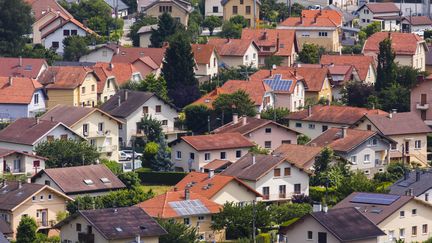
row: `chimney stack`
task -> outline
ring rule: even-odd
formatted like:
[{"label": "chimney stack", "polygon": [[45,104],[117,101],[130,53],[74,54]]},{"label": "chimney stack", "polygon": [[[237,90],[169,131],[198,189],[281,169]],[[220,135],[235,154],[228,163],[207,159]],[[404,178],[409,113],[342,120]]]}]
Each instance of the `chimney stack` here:
[{"label": "chimney stack", "polygon": [[55,121],[54,120],[52,115],[50,118],[51,122]]},{"label": "chimney stack", "polygon": [[323,212],[326,213],[328,212],[328,207],[325,203],[323,206]]},{"label": "chimney stack", "polygon": [[110,62],[108,68],[108,70],[112,71],[114,67],[114,64]]},{"label": "chimney stack", "polygon": [[184,190],[185,194],[185,200],[190,200],[190,193],[189,189],[186,189]]},{"label": "chimney stack", "polygon": [[310,104],[308,107],[308,116],[309,118],[312,114],[312,108]]},{"label": "chimney stack", "polygon": [[242,121],[242,125],[245,126],[247,123],[247,116],[244,116]]},{"label": "chimney stack", "polygon": [[253,153],[252,158],[252,164],[254,165],[256,162],[256,157]]},{"label": "chimney stack", "polygon": [[417,183],[420,179],[421,173],[419,170],[416,170],[416,181]]},{"label": "chimney stack", "polygon": [[255,116],[256,119],[261,119],[261,117],[260,113],[257,113]]},{"label": "chimney stack", "polygon": [[214,170],[210,169],[209,168],[208,174],[208,178],[212,178],[214,175]]},{"label": "chimney stack", "polygon": [[120,53],[120,49],[118,45],[116,49],[116,54],[118,55]]},{"label": "chimney stack", "polygon": [[20,55],[19,58],[19,67],[22,67],[23,65],[22,61],[22,57]]},{"label": "chimney stack", "polygon": [[40,122],[40,118],[38,117],[34,118],[36,119],[36,124],[39,124]]},{"label": "chimney stack", "polygon": [[129,91],[125,90],[125,95],[124,100],[126,101],[128,98],[128,92]]},{"label": "chimney stack", "polygon": [[13,78],[14,77],[10,76],[8,82],[10,87],[11,86],[13,85]]},{"label": "chimney stack", "polygon": [[409,194],[408,192],[409,196],[414,196],[414,189],[413,188],[409,188]]},{"label": "chimney stack", "polygon": [[120,108],[121,104],[121,98],[119,94],[118,99],[118,105]]},{"label": "chimney stack", "polygon": [[341,131],[342,129],[342,138],[345,138],[347,135],[347,131],[348,127],[346,126],[342,126]]},{"label": "chimney stack", "polygon": [[314,203],[313,206],[313,212],[321,212],[322,210],[322,204],[320,203]]},{"label": "chimney stack", "polygon": [[238,114],[237,113],[233,113],[233,124],[237,124],[238,122]]},{"label": "chimney stack", "polygon": [[18,182],[18,189],[21,189],[22,187],[22,182],[20,179]]}]

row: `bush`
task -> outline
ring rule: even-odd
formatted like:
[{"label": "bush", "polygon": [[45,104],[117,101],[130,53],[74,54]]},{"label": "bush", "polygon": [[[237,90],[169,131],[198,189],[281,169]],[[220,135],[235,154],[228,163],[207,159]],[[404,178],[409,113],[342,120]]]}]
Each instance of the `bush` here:
[{"label": "bush", "polygon": [[181,172],[150,172],[143,170],[139,169],[135,171],[137,172],[142,184],[155,184],[174,185],[176,184],[180,181],[187,175],[187,173]]},{"label": "bush", "polygon": [[271,243],[271,235],[268,233],[260,233],[262,234],[258,234],[256,238],[256,242],[259,243]]},{"label": "bush", "polygon": [[[311,186],[309,189],[309,197],[313,200],[311,201],[320,202],[325,198],[326,189],[325,187],[317,186]],[[336,188],[334,187],[329,187],[328,190],[328,202],[326,202],[330,205],[333,205],[337,203],[338,199],[338,198],[336,195]]]}]

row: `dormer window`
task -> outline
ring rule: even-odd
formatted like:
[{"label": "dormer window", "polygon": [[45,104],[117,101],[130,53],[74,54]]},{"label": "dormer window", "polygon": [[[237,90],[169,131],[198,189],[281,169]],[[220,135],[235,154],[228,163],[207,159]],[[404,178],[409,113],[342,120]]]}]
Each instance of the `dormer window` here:
[{"label": "dormer window", "polygon": [[109,183],[111,183],[111,181],[107,178],[100,178],[100,179],[104,184]]},{"label": "dormer window", "polygon": [[85,179],[84,182],[86,185],[92,185],[95,183],[90,179]]}]

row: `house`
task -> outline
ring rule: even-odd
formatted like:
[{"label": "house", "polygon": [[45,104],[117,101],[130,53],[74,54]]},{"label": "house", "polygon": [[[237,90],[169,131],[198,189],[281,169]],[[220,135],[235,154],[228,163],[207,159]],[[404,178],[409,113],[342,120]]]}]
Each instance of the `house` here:
[{"label": "house", "polygon": [[298,48],[294,30],[272,29],[252,29],[248,28],[242,30],[241,40],[252,40],[256,43],[259,48],[258,57],[259,55],[259,65],[264,67],[266,58],[273,56],[281,58],[281,62],[280,66],[292,66],[297,57]]},{"label": "house", "polygon": [[50,109],[59,104],[75,106],[89,106],[94,107],[97,103],[97,86],[98,80],[92,69],[86,67],[66,66],[50,66],[46,72],[42,76],[38,81],[43,84],[49,98],[47,104],[47,108]]},{"label": "house", "polygon": [[282,144],[272,152],[272,154],[280,157],[284,157],[287,160],[295,164],[299,165],[306,171],[314,171],[314,166],[316,158],[320,156],[322,151],[323,147],[315,146],[304,145],[292,144]]},{"label": "house", "polygon": [[297,144],[297,137],[298,133],[283,125],[271,120],[262,119],[253,117],[241,117],[240,120],[236,114],[233,117],[233,121],[222,126],[212,131],[216,134],[231,133],[237,132],[241,134],[252,142],[263,148],[274,150],[282,144]]},{"label": "house", "polygon": [[424,31],[432,29],[432,21],[430,17],[426,16],[407,16],[409,17],[404,17],[401,22],[401,27],[403,32],[413,33],[424,34]]},{"label": "house", "polygon": [[404,177],[395,182],[394,184],[389,187],[389,193],[391,194],[403,196],[403,195],[414,196],[418,199],[431,204],[430,196],[432,192],[432,186],[431,181],[432,175],[431,170],[412,170],[412,171],[404,173]]},{"label": "house", "polygon": [[103,195],[115,190],[125,189],[126,187],[109,168],[102,164],[95,165],[89,165],[69,167],[44,169],[40,171],[35,175],[33,176],[31,180],[33,184],[47,185],[67,195],[72,198],[79,196],[89,195],[90,196],[98,196]]},{"label": "house", "polygon": [[334,10],[303,10],[300,17],[290,17],[286,19],[278,25],[277,29],[288,29],[296,31],[296,37],[299,49],[300,51],[305,43],[312,44],[316,44],[325,48],[329,52],[340,52],[342,47],[340,41],[340,29],[342,25],[342,14]]},{"label": "house", "polygon": [[156,24],[152,25],[149,25],[143,26],[139,29],[137,33],[139,36],[139,46],[145,48],[149,47],[151,46],[151,42],[150,39],[153,29],[156,30],[158,29],[158,25]]},{"label": "house", "polygon": [[311,242],[324,242],[341,243],[345,242],[362,243],[375,243],[379,242],[377,238],[386,234],[366,217],[356,208],[349,207],[347,208],[341,208],[324,211],[313,212],[308,214],[287,227],[280,229],[280,231],[286,238],[288,242],[304,243]]},{"label": "house", "polygon": [[431,94],[432,86],[432,75],[425,78],[420,78],[415,86],[411,89],[410,98],[410,111],[416,114],[424,121],[427,126],[432,126],[432,114],[430,111],[429,106],[432,102],[432,92]]},{"label": "house", "polygon": [[0,132],[0,148],[15,150],[22,152],[32,153],[38,144],[48,141],[53,141],[56,139],[64,139],[83,140],[84,138],[62,123],[57,121],[46,120],[42,120],[38,118],[20,118],[12,123],[2,130]]},{"label": "house", "polygon": [[149,116],[161,122],[163,131],[168,138],[168,142],[176,139],[178,134],[183,132],[175,127],[175,123],[178,118],[178,111],[176,107],[170,103],[167,102],[154,93],[125,90],[121,90],[107,101],[100,107],[101,110],[125,122],[119,128],[119,142],[120,146],[132,146],[132,139],[138,136],[144,136],[143,131],[136,126],[144,116]]},{"label": "house", "polygon": [[31,153],[26,153],[14,150],[0,148],[0,161],[2,161],[2,169],[0,172],[3,176],[5,174],[20,175],[32,175],[36,174],[40,170],[45,169],[45,162],[47,158],[35,155]]},{"label": "house", "polygon": [[195,71],[195,75],[200,82],[204,81],[208,81],[217,76],[218,72],[219,64],[219,57],[217,53],[214,45],[208,44],[192,44],[192,50],[197,67]]},{"label": "house", "polygon": [[110,6],[112,13],[112,17],[115,18],[124,18],[128,16],[128,11],[129,7],[121,0],[103,0]]},{"label": "house", "polygon": [[153,218],[166,219],[170,219],[191,227],[196,227],[199,240],[206,241],[225,241],[225,231],[215,231],[211,229],[212,215],[219,213],[222,206],[197,193],[192,192],[187,189],[182,191],[170,191],[152,198],[136,205],[141,208]]},{"label": "house", "polygon": [[222,18],[223,18],[223,8],[220,0],[205,0],[204,3],[205,7],[204,11],[204,15],[205,17],[210,16],[216,16]]},{"label": "house", "polygon": [[391,144],[396,142],[388,138],[377,132],[369,130],[364,130],[350,129],[346,127],[340,128],[330,128],[318,137],[308,143],[312,146],[330,147],[334,151],[337,156],[349,162],[349,166],[351,170],[359,170],[369,177],[373,177],[375,173],[384,171],[386,165],[390,164],[390,150]]},{"label": "house", "polygon": [[258,67],[259,59],[258,53],[260,49],[259,48],[256,43],[252,40],[232,39],[212,38],[208,40],[208,44],[215,46],[217,52],[220,57],[220,62],[224,65],[231,67],[237,67],[242,65],[247,66]]},{"label": "house", "polygon": [[13,237],[13,233],[14,233],[9,224],[1,217],[0,220],[0,243],[9,243],[11,242],[7,239],[12,239]]},{"label": "house", "polygon": [[379,43],[385,39],[390,38],[392,42],[392,48],[395,53],[395,62],[403,66],[409,66],[413,68],[418,69],[421,71],[425,71],[425,65],[426,53],[428,50],[426,43],[421,37],[414,33],[385,32],[377,32],[371,36],[366,40],[363,48],[363,52],[365,55],[369,55],[377,58],[379,51]]},{"label": "house", "polygon": [[230,166],[220,174],[223,175],[227,175],[235,177],[241,180],[255,190],[262,194],[262,201],[286,201],[291,200],[293,196],[302,194],[307,195],[309,194],[309,172],[304,169],[303,165],[295,163],[297,161],[288,161],[285,157],[276,155],[265,155],[261,154],[255,155],[251,153],[248,153]]},{"label": "house", "polygon": [[219,174],[215,175],[213,170],[207,173],[191,172],[175,185],[175,190],[179,190],[182,191],[188,189],[192,192],[201,195],[218,204],[222,205],[228,202],[238,203],[243,202],[250,202],[263,195],[257,192],[251,187],[235,177]]},{"label": "house", "polygon": [[97,35],[94,31],[90,29],[74,18],[69,15],[59,13],[56,17],[52,18],[43,25],[41,26],[39,30],[41,34],[41,43],[45,48],[55,50],[59,54],[63,54],[64,50],[63,41],[65,39],[69,36],[75,36],[75,35],[84,37],[90,35]]},{"label": "house", "polygon": [[423,122],[421,118],[414,113],[408,112],[397,113],[395,109],[387,115],[381,115],[367,114],[354,125],[358,129],[376,131],[385,136],[395,141],[397,143],[393,143],[390,151],[392,160],[401,160],[407,163],[423,167],[428,166],[427,151],[427,136],[432,130]]},{"label": "house", "polygon": [[53,19],[57,18],[61,14],[68,17],[73,18],[73,16],[66,10],[55,0],[25,0],[25,2],[29,4],[32,8],[31,12],[34,18],[34,22],[32,25],[32,36],[33,44],[41,44],[42,42],[41,37],[41,33],[40,28]]},{"label": "house", "polygon": [[364,27],[374,22],[380,22],[381,30],[386,31],[400,31],[401,12],[394,2],[385,2],[379,3],[373,2],[375,3],[367,3],[363,5],[356,11],[359,15],[359,19],[358,23],[360,27]]},{"label": "house", "polygon": [[62,105],[57,105],[39,118],[45,120],[57,121],[63,123],[75,132],[83,137],[87,138],[90,144],[95,147],[100,154],[102,158],[115,161],[119,161],[119,156],[118,152],[119,148],[119,127],[125,124],[120,120],[97,108],[68,106]]},{"label": "house", "polygon": [[170,14],[173,18],[184,26],[188,26],[189,15],[194,9],[190,2],[182,0],[137,0],[137,11],[143,13],[148,16],[156,17],[157,18],[164,13]]},{"label": "house", "polygon": [[39,114],[44,112],[46,108],[46,100],[47,98],[42,85],[37,80],[25,77],[0,77],[0,120],[12,121],[21,118],[34,117]]},{"label": "house", "polygon": [[378,237],[378,242],[392,242],[401,239],[407,242],[421,242],[429,238],[432,213],[430,204],[424,202],[411,196],[373,193],[354,192],[334,206],[333,209],[352,207],[359,208],[359,211],[382,230],[387,235]]},{"label": "house", "polygon": [[340,128],[343,126],[352,126],[366,114],[387,114],[386,112],[376,109],[371,109],[347,106],[319,105],[315,105],[301,111],[294,112],[285,117],[289,122],[288,127],[313,139],[332,127]]},{"label": "house", "polygon": [[370,56],[360,55],[322,55],[320,60],[320,64],[329,65],[352,65],[357,72],[359,79],[363,82],[369,84],[374,84],[376,80],[377,75],[376,71],[376,67],[374,58]]},{"label": "house", "polygon": [[16,237],[17,229],[22,217],[27,216],[34,218],[36,221],[38,231],[43,231],[48,232],[55,225],[57,221],[56,217],[58,213],[66,211],[66,206],[68,202],[73,200],[73,199],[58,191],[46,185],[23,183],[16,181],[4,181],[0,190],[0,217],[9,225],[13,232],[13,240]]},{"label": "house", "polygon": [[246,0],[222,0],[221,3],[223,10],[223,20],[228,21],[232,17],[238,15],[243,16],[247,22],[247,26],[255,28],[260,18],[259,16],[260,12],[261,2],[257,0],[258,1]]},{"label": "house", "polygon": [[255,145],[239,133],[222,133],[220,134],[203,135],[193,136],[183,136],[178,140],[173,142],[171,146],[171,158],[177,169],[185,171],[200,171],[204,165],[215,159],[227,160],[234,162],[240,158],[248,152],[248,150]]},{"label": "house", "polygon": [[45,59],[33,58],[27,58],[17,57],[19,58],[11,57],[0,57],[0,63],[2,63],[0,70],[0,77],[24,77],[32,79],[38,79],[42,74],[49,67]]},{"label": "house", "polygon": [[[94,66],[90,67],[94,72],[94,73],[97,78],[97,99],[98,103],[102,103],[107,101],[111,97],[119,90],[119,85],[117,81],[117,75],[121,79],[122,83],[126,83],[129,80],[134,80],[130,77],[132,77],[128,71],[133,69],[133,66],[126,64],[124,68],[123,65],[117,66],[117,64],[109,63],[96,63]],[[131,69],[126,68],[131,66]],[[124,79],[128,79],[125,81]]]}]

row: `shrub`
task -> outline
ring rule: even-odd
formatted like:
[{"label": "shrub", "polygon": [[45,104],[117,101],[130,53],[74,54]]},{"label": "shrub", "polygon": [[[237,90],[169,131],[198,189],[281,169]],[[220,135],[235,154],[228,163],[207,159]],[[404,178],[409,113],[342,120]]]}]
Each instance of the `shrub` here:
[{"label": "shrub", "polygon": [[187,175],[187,173],[181,172],[150,172],[139,169],[135,171],[137,172],[142,184],[158,184],[171,185],[175,185]]},{"label": "shrub", "polygon": [[258,234],[256,238],[256,242],[259,243],[271,243],[271,235],[268,233],[260,233],[262,234]]}]

